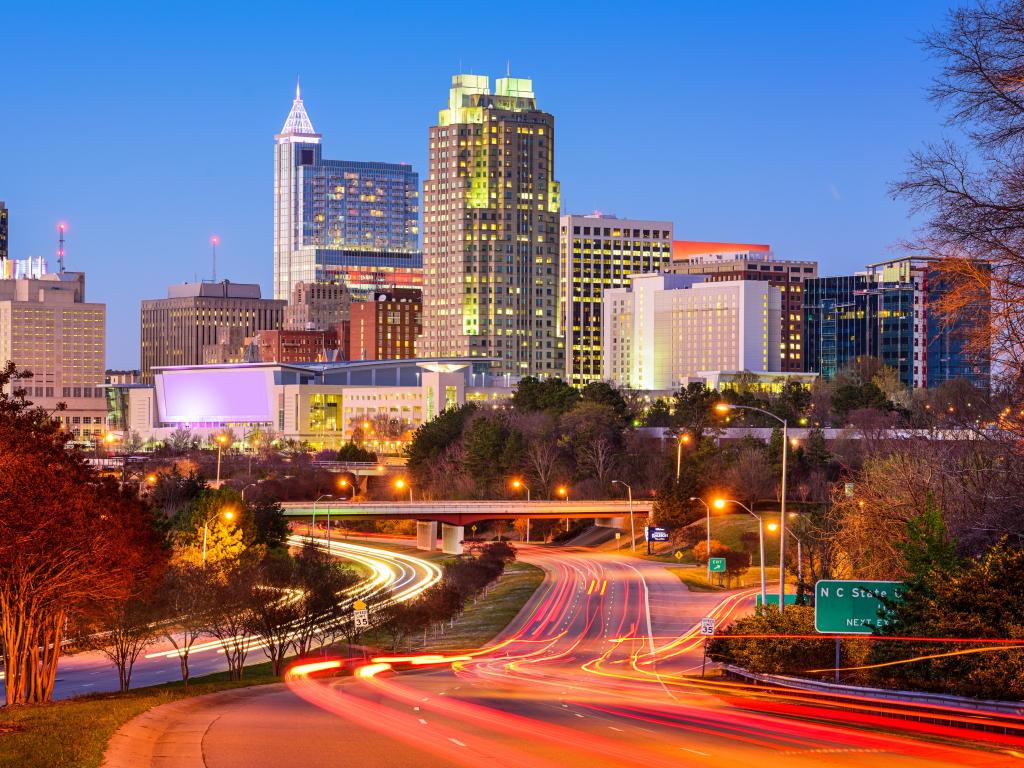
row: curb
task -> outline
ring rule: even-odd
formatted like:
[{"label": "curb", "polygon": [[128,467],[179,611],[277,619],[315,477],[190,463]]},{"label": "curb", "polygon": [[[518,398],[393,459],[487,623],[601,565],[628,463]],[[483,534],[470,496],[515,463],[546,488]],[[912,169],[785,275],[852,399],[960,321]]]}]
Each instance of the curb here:
[{"label": "curb", "polygon": [[[101,763],[101,768],[192,768],[205,765],[202,749],[202,741],[211,724],[219,717],[217,707],[224,703],[280,691],[286,686],[282,683],[271,683],[224,691],[183,699],[151,708],[123,724],[111,737]],[[170,730],[174,730],[174,737],[167,737]]]}]

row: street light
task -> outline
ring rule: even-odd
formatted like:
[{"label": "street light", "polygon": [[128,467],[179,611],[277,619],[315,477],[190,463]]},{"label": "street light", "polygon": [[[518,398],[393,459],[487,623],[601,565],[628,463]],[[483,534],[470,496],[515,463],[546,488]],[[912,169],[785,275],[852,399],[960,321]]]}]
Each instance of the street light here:
[{"label": "street light", "polygon": [[214,438],[218,448],[216,480],[218,488],[220,487],[221,477],[221,454],[223,446],[227,444],[229,438],[224,434],[218,434]]},{"label": "street light", "polygon": [[785,604],[785,542],[786,520],[787,458],[789,445],[788,434],[788,421],[769,411],[757,407],[724,403],[718,403],[714,409],[720,413],[725,413],[733,409],[747,410],[757,412],[770,417],[782,424],[782,457],[781,506],[780,515],[782,535],[780,537],[779,557],[780,563],[779,610],[783,613]]},{"label": "street light", "polygon": [[688,501],[695,502],[693,501],[699,502],[705,507],[706,513],[706,530],[707,537],[706,542],[708,563],[707,561],[707,573],[706,577],[710,585],[710,562],[711,554],[710,547],[711,539],[710,530],[711,518],[710,507],[702,498],[696,497],[690,497]]},{"label": "street light", "polygon": [[760,564],[761,594],[761,598],[762,606],[766,606],[766,577],[764,555],[764,523],[762,517],[754,512],[751,508],[738,501],[729,499],[716,498],[713,502],[714,507],[721,510],[725,508],[727,504],[736,504],[756,518],[758,520],[759,532]]},{"label": "street light", "polygon": [[620,484],[627,488],[629,510],[631,537],[631,550],[635,553],[635,530],[633,508],[631,486],[623,481],[617,480],[612,480],[612,484]]},{"label": "street light", "polygon": [[[569,500],[569,490],[565,485],[560,485],[556,491],[557,494],[565,499],[567,504]],[[566,517],[566,521],[565,525],[566,529],[567,534],[569,530],[569,517]]]},{"label": "street light", "polygon": [[[317,503],[324,499],[334,498],[329,494],[322,494],[313,503],[313,510],[312,521],[310,531],[310,542],[313,542],[313,531],[315,530],[316,508]],[[328,527],[328,538],[329,536],[329,525]],[[329,512],[329,506],[328,508],[328,514]],[[329,543],[328,545],[328,551],[329,549]]]},{"label": "street light", "polygon": [[412,490],[411,484],[403,478],[398,478],[394,483],[395,490],[402,491],[407,487],[409,491],[409,501],[412,502],[413,501]]},{"label": "street light", "polygon": [[677,439],[677,454],[676,477],[676,481],[679,482],[681,473],[681,453],[683,444],[689,444],[692,439],[691,435],[687,433],[681,433]]},{"label": "street light", "polygon": [[230,508],[213,514],[204,521],[203,528],[202,564],[205,569],[207,555],[207,546],[208,526],[218,515],[223,514],[225,520],[230,521],[234,518],[234,511]]},{"label": "street light", "polygon": [[[521,479],[517,478],[512,481],[512,487],[516,490],[525,489],[528,503],[530,502],[530,488]],[[527,515],[526,522],[526,534],[525,539],[526,543],[529,543],[530,533],[530,519]]]}]

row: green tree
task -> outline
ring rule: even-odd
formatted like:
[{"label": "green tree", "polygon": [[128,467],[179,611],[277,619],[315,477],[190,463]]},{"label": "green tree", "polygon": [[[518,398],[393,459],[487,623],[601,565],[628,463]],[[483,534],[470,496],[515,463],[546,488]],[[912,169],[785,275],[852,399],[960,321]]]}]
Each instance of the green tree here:
[{"label": "green tree", "polygon": [[[922,552],[930,551],[937,567],[909,581],[902,601],[892,605],[893,622],[881,633],[917,637],[1015,639],[1024,644],[1024,602],[1020,600],[1022,575],[1024,571],[1024,551],[999,543],[980,559],[970,561],[960,570],[949,572],[950,553],[941,541],[935,540],[939,532],[928,523],[923,523],[918,548]],[[1019,648],[1013,649],[962,643],[926,643],[877,641],[871,644],[868,664],[890,664],[878,669],[874,677],[877,684],[984,698],[1018,700],[1024,698],[1024,652]],[[934,656],[968,651],[963,655]]]},{"label": "green tree", "polygon": [[464,466],[469,475],[473,478],[478,496],[484,497],[494,492],[497,486],[503,485],[504,480],[518,464],[521,456],[522,440],[520,435],[507,427],[501,420],[488,414],[482,414],[477,418],[473,419],[466,429],[463,441],[464,449]]},{"label": "green tree", "polygon": [[753,672],[769,674],[796,674],[834,666],[834,645],[831,639],[817,639],[794,637],[742,639],[746,635],[772,635],[813,636],[817,634],[814,627],[814,609],[808,606],[788,605],[783,613],[775,606],[770,605],[758,609],[754,614],[738,620],[717,634],[708,643],[708,656],[715,661],[742,667]]},{"label": "green tree", "polygon": [[832,408],[839,422],[845,424],[850,412],[855,410],[872,409],[884,411],[889,410],[891,405],[884,392],[874,383],[869,381],[861,384],[844,384],[837,387],[832,395]]},{"label": "green tree", "polygon": [[356,445],[354,442],[350,441],[337,450],[337,461],[342,462],[367,462],[371,463],[377,461],[377,455],[373,452]]},{"label": "green tree", "polygon": [[442,454],[460,439],[468,419],[478,410],[474,404],[468,403],[457,408],[449,409],[419,427],[413,434],[406,448],[407,468],[420,485],[424,484],[430,477]]},{"label": "green tree", "polygon": [[583,388],[581,398],[583,402],[592,402],[610,406],[618,418],[624,422],[628,415],[628,405],[620,390],[606,382],[590,382]]},{"label": "green tree", "polygon": [[515,409],[522,411],[549,411],[559,414],[567,413],[580,400],[580,391],[558,378],[537,379],[536,377],[529,376],[521,379],[512,398],[512,403]]}]

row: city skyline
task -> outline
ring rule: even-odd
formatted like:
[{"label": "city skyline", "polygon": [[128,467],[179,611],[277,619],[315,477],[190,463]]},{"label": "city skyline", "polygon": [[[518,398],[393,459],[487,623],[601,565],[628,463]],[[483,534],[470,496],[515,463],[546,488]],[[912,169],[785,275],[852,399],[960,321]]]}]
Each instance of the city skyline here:
[{"label": "city skyline", "polygon": [[[674,221],[677,238],[771,242],[779,259],[819,259],[822,274],[842,274],[889,255],[889,249],[912,231],[903,206],[889,200],[886,189],[910,150],[939,134],[937,113],[925,96],[931,66],[912,38],[942,18],[944,8],[916,4],[886,11],[887,25],[877,25],[877,9],[785,10],[655,9],[623,27],[620,19],[590,17],[580,26],[571,9],[553,9],[549,25],[532,36],[514,35],[518,22],[510,22],[507,46],[449,31],[423,11],[409,9],[396,24],[401,46],[378,78],[362,64],[372,36],[344,54],[311,48],[296,55],[293,47],[261,57],[255,47],[278,33],[270,18],[247,17],[233,43],[220,39],[226,24],[241,24],[232,9],[210,10],[179,51],[173,40],[189,15],[113,16],[102,30],[72,6],[40,25],[37,11],[20,7],[9,14],[10,43],[0,57],[9,73],[7,109],[33,114],[32,141],[45,143],[48,151],[5,154],[0,194],[11,211],[11,257],[47,256],[55,269],[56,222],[68,220],[68,269],[87,271],[94,298],[109,305],[108,367],[138,367],[138,301],[162,295],[165,285],[210,275],[209,236],[219,234],[218,275],[239,282],[258,282],[272,295],[272,218],[268,152],[301,74],[304,96],[336,158],[410,163],[422,175],[427,166],[426,129],[436,117],[436,96],[457,72],[505,72],[533,79],[539,98],[560,124],[555,176],[562,182],[562,214],[603,212]],[[592,40],[612,34],[633,52],[630,58],[593,56]],[[8,147],[25,143],[24,120],[9,115],[0,122],[0,136]],[[371,29],[383,19],[379,11],[346,11],[349,25]],[[621,118],[608,130],[592,131],[593,120],[621,103]],[[440,41],[453,59],[424,54]],[[109,37],[118,53],[95,55]],[[92,63],[79,70],[86,49]],[[318,9],[326,22],[337,12]],[[629,100],[615,100],[629,86]],[[200,49],[204,63],[190,61]]]}]

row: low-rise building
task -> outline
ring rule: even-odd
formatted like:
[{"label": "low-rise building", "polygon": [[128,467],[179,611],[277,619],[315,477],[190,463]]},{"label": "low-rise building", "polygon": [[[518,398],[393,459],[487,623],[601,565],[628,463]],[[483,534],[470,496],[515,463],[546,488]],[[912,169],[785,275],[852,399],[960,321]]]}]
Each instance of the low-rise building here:
[{"label": "low-rise building", "polygon": [[334,362],[347,359],[335,330],[266,330],[259,333],[255,340],[259,362],[295,363],[318,362]]},{"label": "low-rise building", "polygon": [[145,441],[164,440],[177,429],[186,428],[199,438],[206,438],[229,426],[239,435],[256,428],[287,438],[304,441],[316,448],[336,448],[354,438],[374,451],[394,455],[401,453],[412,431],[445,410],[471,401],[486,406],[498,406],[510,397],[518,380],[489,374],[490,359],[464,358],[291,364],[273,363],[168,367],[155,372],[155,385],[113,388],[111,428],[136,431]]},{"label": "low-rise building", "polygon": [[415,289],[397,289],[378,293],[373,300],[354,302],[350,305],[348,354],[350,360],[374,360],[407,359],[416,358],[416,340],[422,331],[422,293]]}]

